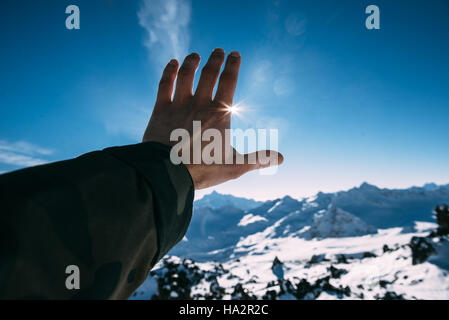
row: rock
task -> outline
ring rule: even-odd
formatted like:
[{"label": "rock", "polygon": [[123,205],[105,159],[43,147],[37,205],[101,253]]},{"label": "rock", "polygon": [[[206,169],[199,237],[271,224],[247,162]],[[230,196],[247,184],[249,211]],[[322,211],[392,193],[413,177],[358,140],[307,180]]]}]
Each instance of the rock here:
[{"label": "rock", "polygon": [[437,222],[439,226],[437,231],[439,235],[448,235],[449,233],[449,208],[448,206],[444,204],[445,205],[438,206],[434,209],[437,221]]},{"label": "rock", "polygon": [[425,262],[434,252],[435,254],[435,250],[432,245],[430,238],[422,237],[418,237],[414,236],[411,240],[409,245],[411,249],[412,253],[412,264],[414,265],[419,264]]},{"label": "rock", "polygon": [[282,280],[284,279],[284,275],[283,264],[276,256],[271,267],[271,269],[273,273],[278,279]]},{"label": "rock", "polygon": [[394,292],[388,291],[387,291],[383,297],[376,296],[376,299],[379,300],[406,300],[404,296],[405,295],[399,294],[399,295]]},{"label": "rock", "polygon": [[343,254],[339,254],[336,256],[337,262],[337,263],[346,264],[348,263],[346,256]]},{"label": "rock", "polygon": [[311,265],[319,263],[326,261],[330,261],[329,260],[325,258],[325,254],[320,254],[318,255],[313,255],[311,259],[307,264]]},{"label": "rock", "polygon": [[362,258],[362,259],[367,258],[373,258],[377,257],[377,255],[371,252],[364,252]]},{"label": "rock", "polygon": [[335,268],[335,267],[331,265],[328,269],[328,270],[331,274],[331,277],[334,278],[340,278],[341,276],[342,275],[347,273],[347,270],[343,269]]},{"label": "rock", "polygon": [[255,300],[258,298],[248,292],[248,290],[243,287],[242,284],[238,283],[235,287],[233,293],[232,291],[231,298],[234,300]]}]

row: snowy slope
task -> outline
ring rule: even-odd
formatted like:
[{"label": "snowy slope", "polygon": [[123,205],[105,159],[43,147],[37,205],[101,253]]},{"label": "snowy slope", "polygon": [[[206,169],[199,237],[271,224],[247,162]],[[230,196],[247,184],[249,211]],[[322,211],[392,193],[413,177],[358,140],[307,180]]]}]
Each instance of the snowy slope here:
[{"label": "snowy slope", "polygon": [[[218,201],[219,206],[195,205],[193,218],[185,239],[171,250],[169,259],[159,264],[133,298],[140,299],[150,298],[169,299],[179,298],[216,299],[239,299],[243,298],[290,299],[449,299],[449,247],[447,238],[430,237],[429,232],[437,228],[431,211],[436,205],[449,202],[449,187],[429,184],[421,188],[415,187],[402,190],[380,189],[366,183],[350,190],[334,193],[319,193],[314,197],[298,200],[288,197],[265,202],[253,208],[243,209],[230,205],[222,207],[220,203],[232,203],[230,196],[224,196],[225,202]],[[219,194],[214,193],[213,198],[220,198]]]},{"label": "snowy slope", "polygon": [[[187,240],[175,247],[170,253],[177,256],[193,258],[198,260],[225,259],[227,253],[241,238],[245,238],[255,233],[265,231],[266,236],[274,238],[292,235],[303,237],[321,236],[319,234],[313,235],[313,231],[325,227],[325,222],[334,219],[329,215],[318,218],[330,208],[338,208],[340,225],[333,226],[332,232],[337,232],[336,228],[346,228],[346,232],[340,231],[342,236],[370,234],[378,228],[389,228],[398,226],[413,228],[415,221],[432,221],[431,213],[434,206],[441,203],[449,202],[449,186],[436,187],[429,184],[422,188],[414,187],[402,190],[380,189],[364,182],[360,187],[336,193],[319,193],[314,197],[298,200],[287,196],[283,198],[265,202],[252,209],[243,209],[232,205],[221,206],[225,203],[233,203],[232,196],[228,195],[222,195],[223,201],[219,200],[220,194],[215,192],[203,198],[207,202],[195,202],[192,220],[186,236]],[[345,225],[342,211],[361,220],[350,219],[352,225],[355,229],[349,232],[349,225]],[[249,215],[256,218],[250,223],[242,223],[242,218]],[[213,200],[218,204],[206,205]],[[314,224],[314,229],[304,232]],[[318,227],[317,222],[321,221]]]},{"label": "snowy slope", "polygon": [[309,229],[301,235],[305,235],[309,238],[324,238],[345,237],[362,236],[368,234],[376,233],[377,229],[351,214],[332,205],[325,211],[320,211],[314,215],[312,223]]},{"label": "snowy slope", "polygon": [[[390,299],[394,298],[413,299],[449,299],[449,271],[433,261],[441,259],[447,262],[448,239],[441,247],[440,252],[424,263],[413,265],[411,250],[409,244],[412,236],[423,236],[425,233],[403,234],[399,228],[380,230],[377,234],[358,237],[330,238],[310,241],[298,238],[267,239],[255,238],[238,244],[236,251],[225,263],[184,261],[177,257],[170,257],[168,265],[161,262],[153,273],[136,293],[133,299],[149,299],[155,295],[159,298],[195,298],[234,299],[238,298],[313,299]],[[282,263],[282,273],[278,268],[273,268],[273,263],[277,257]],[[178,283],[189,283],[187,290]],[[189,279],[179,282],[179,277]]]}]

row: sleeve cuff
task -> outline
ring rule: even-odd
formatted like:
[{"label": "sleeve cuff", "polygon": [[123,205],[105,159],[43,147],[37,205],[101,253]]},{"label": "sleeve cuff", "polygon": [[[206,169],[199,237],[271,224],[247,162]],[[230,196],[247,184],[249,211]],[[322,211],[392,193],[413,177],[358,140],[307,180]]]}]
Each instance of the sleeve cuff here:
[{"label": "sleeve cuff", "polygon": [[171,147],[155,142],[146,142],[132,145],[117,147],[107,148],[103,150],[136,169],[146,180],[150,186],[153,192],[153,201],[155,220],[157,228],[158,240],[158,248],[157,253],[151,267],[158,261],[176,244],[182,239],[188,228],[191,219],[194,195],[194,187],[192,179],[187,169],[184,164],[174,165],[170,160],[170,153]]}]

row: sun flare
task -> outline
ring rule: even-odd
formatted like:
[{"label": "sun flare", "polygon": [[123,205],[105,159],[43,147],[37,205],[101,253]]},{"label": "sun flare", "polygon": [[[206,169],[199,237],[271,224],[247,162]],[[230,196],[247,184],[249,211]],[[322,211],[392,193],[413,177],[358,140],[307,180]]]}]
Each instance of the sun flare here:
[{"label": "sun flare", "polygon": [[238,109],[236,105],[231,105],[233,106],[229,106],[228,109],[229,112],[234,114],[238,112]]},{"label": "sun flare", "polygon": [[243,102],[239,102],[230,106],[227,106],[227,111],[233,115],[237,116],[241,116],[243,111],[245,111],[245,106],[241,103]]}]

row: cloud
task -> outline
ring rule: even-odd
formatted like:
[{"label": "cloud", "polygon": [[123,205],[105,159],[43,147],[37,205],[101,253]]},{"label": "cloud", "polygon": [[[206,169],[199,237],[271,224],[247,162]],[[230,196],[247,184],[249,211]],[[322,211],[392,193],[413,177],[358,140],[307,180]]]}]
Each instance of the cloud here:
[{"label": "cloud", "polygon": [[261,84],[265,83],[268,81],[272,81],[273,67],[273,63],[268,60],[260,60],[262,61],[258,61],[253,70],[251,75],[252,77],[250,82],[253,86],[254,87]]},{"label": "cloud", "polygon": [[306,25],[307,20],[301,15],[297,13],[291,13],[287,18],[285,22],[285,27],[287,32],[292,35],[296,37],[301,35],[306,32],[305,31]]},{"label": "cloud", "polygon": [[190,21],[191,13],[191,6],[190,1],[184,0],[142,0],[141,6],[137,14],[139,23],[146,31],[146,39],[144,43],[148,50],[149,55],[153,62],[161,66],[165,65],[172,57],[180,60],[186,55],[189,48],[190,38],[188,30],[188,25]]},{"label": "cloud", "polygon": [[279,96],[282,95],[286,95],[294,91],[294,82],[287,76],[282,76],[280,77],[274,81],[273,90],[275,94]]},{"label": "cloud", "polygon": [[54,153],[54,151],[50,149],[40,147],[24,141],[20,141],[12,143],[8,142],[4,140],[0,140],[0,151],[5,151],[18,152],[30,155],[34,155],[38,154],[43,155],[50,155]]},{"label": "cloud", "polygon": [[[145,30],[145,38],[143,43],[147,50],[150,61],[158,69],[163,68],[169,60],[175,58],[181,62],[188,52],[190,41],[190,36],[188,28],[191,17],[191,4],[189,0],[141,0],[137,15],[139,25]],[[92,93],[92,100],[98,100],[97,105],[106,107],[99,108],[99,115],[107,133],[113,135],[121,135],[130,139],[140,141],[142,137],[151,114],[151,106],[154,102],[152,95],[137,97],[124,88],[120,80],[120,85],[111,87],[96,87]]]},{"label": "cloud", "polygon": [[48,161],[41,159],[32,157],[8,152],[4,152],[0,151],[0,162],[3,163],[18,166],[27,166],[25,167],[38,165],[46,163]]},{"label": "cloud", "polygon": [[33,166],[46,163],[49,161],[41,158],[51,155],[54,151],[50,149],[45,148],[23,141],[13,142],[9,142],[4,140],[0,140],[0,163],[23,167],[24,166]]},{"label": "cloud", "polygon": [[111,111],[103,118],[105,128],[108,134],[117,135],[123,135],[130,139],[138,141],[141,140],[147,124],[152,111],[147,108],[139,107],[146,104],[141,102],[140,106],[129,101],[118,106],[109,106]]}]

